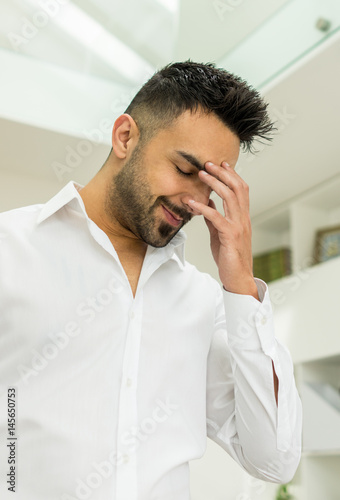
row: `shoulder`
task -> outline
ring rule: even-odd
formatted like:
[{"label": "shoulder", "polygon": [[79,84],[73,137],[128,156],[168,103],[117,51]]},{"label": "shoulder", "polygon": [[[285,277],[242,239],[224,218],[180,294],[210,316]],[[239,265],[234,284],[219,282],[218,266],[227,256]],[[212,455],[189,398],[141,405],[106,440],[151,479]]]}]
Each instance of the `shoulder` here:
[{"label": "shoulder", "polygon": [[222,294],[222,288],[219,282],[208,273],[201,271],[194,265],[186,260],[184,262],[183,270],[193,283],[198,284],[202,287],[208,292],[216,294],[220,297]]},{"label": "shoulder", "polygon": [[32,204],[32,205],[21,207],[16,208],[6,211],[0,213],[0,223],[5,223],[13,221],[18,221],[22,219],[33,218],[35,217],[44,205],[45,204]]},{"label": "shoulder", "polygon": [[219,282],[214,278],[208,272],[204,272],[198,269],[196,265],[193,264],[185,258],[185,245],[187,237],[186,233],[182,230],[174,237],[175,247],[172,259],[176,261],[178,266],[177,267],[187,283],[190,283],[191,288],[196,287],[203,288],[205,293],[208,293],[216,295],[220,298],[222,294],[222,288]]},{"label": "shoulder", "polygon": [[32,231],[36,224],[36,221],[41,209],[44,205],[42,204],[37,204],[13,209],[0,213],[0,239],[4,239],[10,235],[14,236],[15,235],[26,234]]}]

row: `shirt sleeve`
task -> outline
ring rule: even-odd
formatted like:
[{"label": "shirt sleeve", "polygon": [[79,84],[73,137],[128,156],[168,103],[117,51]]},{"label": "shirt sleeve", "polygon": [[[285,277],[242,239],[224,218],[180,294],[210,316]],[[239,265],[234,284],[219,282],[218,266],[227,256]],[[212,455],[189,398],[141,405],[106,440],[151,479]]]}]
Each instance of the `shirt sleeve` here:
[{"label": "shirt sleeve", "polygon": [[[215,328],[208,357],[207,376],[207,435],[229,453],[248,473],[260,479],[277,483],[287,483],[292,479],[299,463],[301,454],[302,406],[295,384],[292,360],[288,349],[275,338],[272,309],[267,285],[261,280],[255,279],[258,289],[260,302],[251,296],[231,293],[220,289],[217,304]],[[272,363],[279,381],[278,406],[275,399]]]}]

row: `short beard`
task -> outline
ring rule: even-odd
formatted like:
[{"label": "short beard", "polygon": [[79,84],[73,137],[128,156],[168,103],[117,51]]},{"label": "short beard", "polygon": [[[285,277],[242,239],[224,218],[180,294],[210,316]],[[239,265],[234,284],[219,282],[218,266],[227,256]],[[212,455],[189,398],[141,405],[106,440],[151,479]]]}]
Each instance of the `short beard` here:
[{"label": "short beard", "polygon": [[[137,237],[149,245],[160,248],[166,246],[178,232],[192,217],[184,208],[180,208],[173,204],[164,196],[159,196],[155,202],[151,192],[143,168],[143,153],[144,143],[138,143],[132,153],[131,157],[119,172],[113,179],[107,190],[105,202],[105,210],[108,215],[118,221],[121,226],[130,231]],[[164,205],[176,215],[182,219],[182,222],[177,228],[164,221],[159,222],[155,216],[156,210],[160,205]]]}]

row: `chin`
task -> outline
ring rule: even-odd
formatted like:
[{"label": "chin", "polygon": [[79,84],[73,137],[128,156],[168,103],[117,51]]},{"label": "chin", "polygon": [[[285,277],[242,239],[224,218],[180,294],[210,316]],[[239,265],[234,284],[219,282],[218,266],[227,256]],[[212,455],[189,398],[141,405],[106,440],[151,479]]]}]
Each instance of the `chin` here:
[{"label": "chin", "polygon": [[157,237],[153,238],[148,237],[148,238],[143,239],[147,244],[155,248],[162,248],[166,246],[174,237],[179,231],[181,227],[180,228],[176,228],[176,229],[173,233],[165,235],[160,233]]}]

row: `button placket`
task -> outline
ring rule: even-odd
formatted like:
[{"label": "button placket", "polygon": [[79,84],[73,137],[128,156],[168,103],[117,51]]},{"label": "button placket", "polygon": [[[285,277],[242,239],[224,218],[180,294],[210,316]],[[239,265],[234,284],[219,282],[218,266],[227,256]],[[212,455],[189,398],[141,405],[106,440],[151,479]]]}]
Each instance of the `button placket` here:
[{"label": "button placket", "polygon": [[121,463],[117,469],[117,475],[116,496],[117,500],[128,498],[132,500],[137,500],[136,481],[136,451],[129,448],[128,439],[133,429],[138,427],[137,391],[137,379],[141,333],[143,293],[139,290],[132,302],[131,307],[128,313],[128,321],[126,333],[126,342],[122,370],[123,368],[119,403],[118,420],[118,440],[117,445],[122,457]]}]

